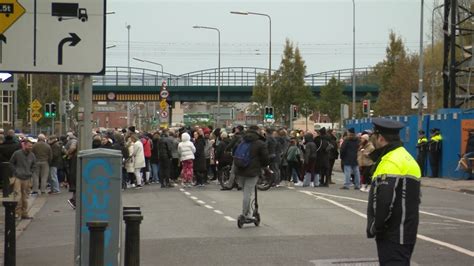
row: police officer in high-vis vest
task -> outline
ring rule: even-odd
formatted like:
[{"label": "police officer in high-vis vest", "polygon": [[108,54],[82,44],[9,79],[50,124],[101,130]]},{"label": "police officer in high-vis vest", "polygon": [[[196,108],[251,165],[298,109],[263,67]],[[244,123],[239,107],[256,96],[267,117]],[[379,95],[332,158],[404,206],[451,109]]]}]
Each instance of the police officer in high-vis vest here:
[{"label": "police officer in high-vis vest", "polygon": [[431,134],[431,138],[428,144],[429,156],[430,165],[432,174],[431,177],[439,177],[439,170],[441,163],[441,157],[442,141],[443,139],[439,129],[437,128],[433,128],[430,130]]},{"label": "police officer in high-vis vest", "polygon": [[376,239],[377,248],[380,265],[410,265],[410,260],[415,244],[419,220],[420,186],[421,173],[419,165],[403,146],[398,132],[405,126],[401,123],[393,120],[382,118],[374,118],[373,122],[376,139],[376,149],[371,153],[371,157],[375,163],[372,176],[372,184],[369,194],[369,199],[367,213],[367,237]]},{"label": "police officer in high-vis vest", "polygon": [[425,130],[419,130],[418,133],[419,134],[417,144],[416,146],[417,150],[417,162],[421,170],[421,175],[425,177],[426,164],[428,148],[428,140],[425,134]]}]

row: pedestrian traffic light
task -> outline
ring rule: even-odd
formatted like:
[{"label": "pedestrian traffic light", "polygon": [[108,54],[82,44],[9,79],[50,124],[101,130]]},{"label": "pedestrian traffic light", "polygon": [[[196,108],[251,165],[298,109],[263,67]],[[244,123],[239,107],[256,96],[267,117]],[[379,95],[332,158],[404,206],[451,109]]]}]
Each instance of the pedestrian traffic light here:
[{"label": "pedestrian traffic light", "polygon": [[51,116],[51,105],[50,103],[46,103],[45,106],[44,116],[47,118],[50,118]]},{"label": "pedestrian traffic light", "polygon": [[292,109],[293,119],[297,119],[299,114],[298,113],[298,106],[294,105],[292,105]]},{"label": "pedestrian traffic light", "polygon": [[265,109],[265,113],[264,118],[267,119],[274,119],[273,107],[270,107],[266,106]]},{"label": "pedestrian traffic light", "polygon": [[52,114],[50,114],[52,118],[55,118],[56,116],[56,105],[55,103],[51,103],[50,105],[51,113]]},{"label": "pedestrian traffic light", "polygon": [[363,114],[369,114],[370,108],[370,100],[363,100]]}]

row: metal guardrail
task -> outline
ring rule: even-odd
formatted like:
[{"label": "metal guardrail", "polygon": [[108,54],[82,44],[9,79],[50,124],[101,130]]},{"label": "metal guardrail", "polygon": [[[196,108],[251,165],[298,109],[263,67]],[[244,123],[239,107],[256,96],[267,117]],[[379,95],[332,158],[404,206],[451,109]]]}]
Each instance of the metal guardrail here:
[{"label": "metal guardrail", "polygon": [[[166,81],[169,86],[217,86],[218,76],[218,68],[200,70],[179,75],[149,69],[130,67],[111,66],[106,68],[106,73],[102,76],[93,76],[94,85],[109,86],[126,86],[130,84],[132,86],[161,86],[162,82]],[[223,67],[221,70],[221,86],[254,86],[256,82],[258,75],[266,75],[268,69],[264,68],[248,67]],[[306,84],[310,86],[322,86],[327,84],[333,76],[338,80],[343,81],[347,84],[352,84],[352,69],[342,69],[311,74],[305,77]],[[368,84],[366,78],[373,68],[368,67],[366,68],[356,68],[356,82]],[[273,74],[276,71],[272,70]]]}]

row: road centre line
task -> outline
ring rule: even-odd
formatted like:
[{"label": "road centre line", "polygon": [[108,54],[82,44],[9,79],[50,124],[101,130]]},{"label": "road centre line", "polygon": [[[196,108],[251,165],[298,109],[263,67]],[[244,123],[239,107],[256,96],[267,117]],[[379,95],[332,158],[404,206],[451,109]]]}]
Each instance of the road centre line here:
[{"label": "road centre line", "polygon": [[[434,239],[420,234],[417,234],[417,238],[442,246],[443,246],[458,252],[469,256],[474,257],[474,251],[469,250],[452,244]],[[325,198],[321,196],[315,195],[310,191],[300,191],[300,192],[325,201],[349,211],[363,218],[367,219],[367,218],[366,214],[364,214],[350,207],[344,205],[333,200]]]},{"label": "road centre line", "polygon": [[229,221],[234,222],[232,221],[237,221],[235,219],[229,216],[225,216],[223,217]]},{"label": "road centre line", "polygon": [[[474,221],[471,221],[447,216],[441,215],[434,213],[423,211],[420,210],[420,213],[423,214],[436,217],[447,219],[464,223],[470,224],[474,224]],[[354,201],[367,203],[368,202],[367,200],[363,200],[356,198],[342,196],[329,194],[325,193],[315,192],[309,191],[312,193],[316,195],[332,197],[337,198],[345,199]]]},{"label": "road centre line", "polygon": [[[193,196],[191,196],[191,193],[184,190],[185,189],[180,189],[180,191],[187,195],[187,196],[203,206],[208,209],[213,209],[214,212],[220,215],[224,215],[224,213],[222,211],[214,209],[215,208],[212,206],[207,204],[203,201],[198,199],[197,197]],[[237,220],[229,216],[222,216],[227,220],[233,222],[234,222],[236,221]]]}]

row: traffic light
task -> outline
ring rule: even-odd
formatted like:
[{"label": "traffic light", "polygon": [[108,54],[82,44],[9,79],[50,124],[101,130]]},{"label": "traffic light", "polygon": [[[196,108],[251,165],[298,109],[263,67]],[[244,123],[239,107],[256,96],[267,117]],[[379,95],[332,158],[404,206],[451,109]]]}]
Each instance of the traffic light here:
[{"label": "traffic light", "polygon": [[297,119],[298,117],[298,106],[294,105],[292,105],[292,107],[293,119]]},{"label": "traffic light", "polygon": [[267,119],[274,119],[273,107],[270,107],[266,106],[265,109],[265,113],[264,118]]},{"label": "traffic light", "polygon": [[370,108],[370,100],[363,100],[363,114],[369,114]]},{"label": "traffic light", "polygon": [[51,105],[50,103],[46,103],[45,106],[44,116],[47,118],[50,118],[51,116]]},{"label": "traffic light", "polygon": [[57,110],[56,108],[56,104],[54,103],[50,103],[50,109],[51,113],[50,114],[53,119],[54,117],[55,119]]}]

